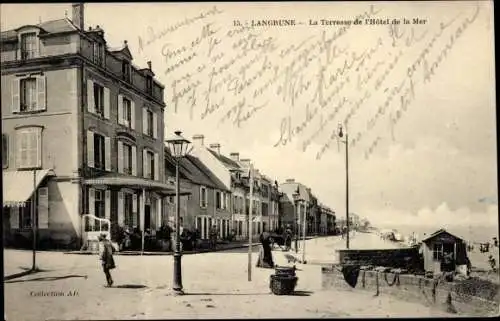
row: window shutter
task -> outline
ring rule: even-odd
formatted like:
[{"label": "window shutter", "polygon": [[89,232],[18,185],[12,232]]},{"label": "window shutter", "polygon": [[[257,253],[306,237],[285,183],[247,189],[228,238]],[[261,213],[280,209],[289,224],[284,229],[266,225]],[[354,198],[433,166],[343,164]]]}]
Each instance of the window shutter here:
[{"label": "window shutter", "polygon": [[133,176],[137,176],[137,148],[136,146],[132,146],[132,174]]},{"label": "window shutter", "polygon": [[36,150],[36,155],[35,166],[38,167],[42,167],[42,130],[41,128],[37,128],[33,133],[34,137],[34,140],[36,140]]},{"label": "window shutter", "polygon": [[44,229],[48,228],[49,220],[49,204],[48,191],[48,187],[40,187],[38,190],[38,227]]},{"label": "window shutter", "polygon": [[124,159],[123,154],[124,150],[123,146],[123,142],[119,141],[118,142],[118,156],[117,154],[118,160],[118,173],[122,173],[124,172],[123,165],[124,165],[123,163]]},{"label": "window shutter", "polygon": [[[89,211],[88,209],[88,214],[93,215],[95,215],[95,189],[93,188],[89,188],[88,203]],[[90,220],[93,221],[93,219]]]},{"label": "window shutter", "polygon": [[36,77],[37,85],[37,110],[46,110],[46,97],[47,99],[46,92],[46,78],[45,74],[40,76]]},{"label": "window shutter", "polygon": [[139,201],[139,207],[140,207],[138,211],[139,213],[139,227],[140,231],[144,231],[144,218],[145,214],[144,210],[145,204],[145,199],[144,194],[141,194],[138,199]]},{"label": "window shutter", "polygon": [[26,159],[23,159],[23,152],[25,152],[26,148],[26,136],[24,132],[18,132],[16,135],[16,147],[17,151],[16,158],[16,164],[17,168],[21,167],[26,163]]},{"label": "window shutter", "polygon": [[120,94],[118,94],[118,124],[124,124],[123,109],[123,96]]},{"label": "window shutter", "polygon": [[144,108],[142,110],[142,126],[143,126],[142,130],[143,134],[147,134],[147,110],[148,109]]},{"label": "window shutter", "polygon": [[40,57],[41,55],[41,50],[39,34],[37,33],[35,37],[35,42],[36,48],[35,57]]},{"label": "window shutter", "polygon": [[88,79],[87,82],[87,108],[88,112],[93,113],[95,113],[95,109],[94,90],[94,83],[92,80]]},{"label": "window shutter", "polygon": [[132,203],[133,201],[132,210],[133,213],[137,213],[137,194],[134,193],[132,197]]},{"label": "window shutter", "polygon": [[131,129],[135,130],[135,122],[136,118],[135,109],[135,103],[132,99],[131,101]]},{"label": "window shutter", "polygon": [[157,226],[158,228],[162,226],[162,197],[158,197],[156,200],[157,204]]},{"label": "window shutter", "polygon": [[30,167],[38,167],[39,165],[38,157],[39,153],[38,146],[38,134],[37,136],[38,131],[35,129],[31,129],[26,135],[28,147],[28,159],[26,164]]},{"label": "window shutter", "polygon": [[157,114],[155,113],[153,113],[153,138],[157,139],[158,137],[158,121]]},{"label": "window shutter", "polygon": [[154,156],[154,180],[159,180],[159,167],[160,169],[159,162],[159,157],[158,153],[155,153]]},{"label": "window shutter", "polygon": [[10,224],[11,228],[15,229],[19,229],[20,228],[19,219],[19,209],[21,209],[17,207],[13,207],[11,208],[10,209]]},{"label": "window shutter", "polygon": [[110,171],[111,169],[111,141],[110,137],[105,137],[105,169],[106,171]]},{"label": "window shutter", "polygon": [[143,177],[145,178],[147,174],[148,167],[147,156],[147,150],[145,149],[143,149],[143,157],[142,161],[143,167]]},{"label": "window shutter", "polygon": [[94,134],[93,132],[88,130],[87,133],[87,166],[93,168],[94,166]]},{"label": "window shutter", "polygon": [[119,191],[118,194],[118,225],[120,226],[124,226],[124,203],[125,201],[123,192]]},{"label": "window shutter", "polygon": [[109,88],[105,87],[104,88],[104,115],[103,115],[105,119],[110,119],[110,92]]},{"label": "window shutter", "polygon": [[19,78],[15,78],[12,82],[12,111],[13,113],[17,113],[20,112],[20,80]]},{"label": "window shutter", "polygon": [[106,190],[105,193],[105,218],[109,220],[111,219],[111,192],[110,190]]}]

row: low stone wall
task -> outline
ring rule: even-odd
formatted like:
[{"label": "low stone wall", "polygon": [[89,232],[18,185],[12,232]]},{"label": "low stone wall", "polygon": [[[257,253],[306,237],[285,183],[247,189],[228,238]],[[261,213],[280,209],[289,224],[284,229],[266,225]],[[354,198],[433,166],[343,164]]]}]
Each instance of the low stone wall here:
[{"label": "low stone wall", "polygon": [[397,268],[414,269],[418,269],[420,264],[418,248],[400,248],[396,249],[362,249],[364,250],[351,249],[337,250],[340,264],[351,264],[364,265],[381,266]]},{"label": "low stone wall", "polygon": [[[344,279],[340,266],[322,267],[322,289],[340,289],[350,291],[357,291],[361,290],[373,292],[374,295],[393,295],[400,299],[421,303],[427,306],[436,306],[442,308],[443,310],[469,316],[490,316],[499,314],[499,308],[498,285],[491,284],[483,287],[474,282],[474,285],[464,286],[467,281],[457,282],[447,282],[440,280],[428,279],[420,276],[410,275],[401,275],[397,276],[393,273],[388,273],[372,271],[360,271],[357,283],[355,288],[350,287]],[[476,288],[476,290],[471,290],[471,288]]]}]

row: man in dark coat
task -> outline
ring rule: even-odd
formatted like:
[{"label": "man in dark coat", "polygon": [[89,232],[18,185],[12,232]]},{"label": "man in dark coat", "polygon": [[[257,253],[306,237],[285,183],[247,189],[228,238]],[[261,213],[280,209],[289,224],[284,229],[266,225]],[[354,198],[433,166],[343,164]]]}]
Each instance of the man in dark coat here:
[{"label": "man in dark coat", "polygon": [[115,268],[115,263],[113,257],[113,248],[111,242],[107,239],[105,234],[101,234],[99,237],[99,257],[107,282],[107,286],[110,287],[113,285],[113,280],[110,273],[110,270]]},{"label": "man in dark coat", "polygon": [[260,235],[260,241],[262,245],[262,250],[259,254],[259,258],[257,263],[257,267],[270,268],[274,268],[274,264],[272,255],[271,246],[272,238],[271,240],[271,235],[269,232],[265,231]]}]

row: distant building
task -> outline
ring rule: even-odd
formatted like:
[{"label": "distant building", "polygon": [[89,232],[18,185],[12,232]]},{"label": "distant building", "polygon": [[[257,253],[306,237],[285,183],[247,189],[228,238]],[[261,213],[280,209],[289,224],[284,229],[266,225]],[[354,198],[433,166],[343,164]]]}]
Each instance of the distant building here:
[{"label": "distant building", "polygon": [[[296,182],[295,179],[287,179],[286,181],[280,184],[279,188],[282,193],[281,204],[283,213],[282,220],[283,224],[285,225],[289,224],[294,230],[296,226],[298,226],[300,234],[302,234],[303,228],[303,216],[306,212],[306,231],[307,235],[318,234],[327,234],[328,231],[333,232],[335,219],[334,212],[325,207],[321,207],[317,199],[313,194],[310,188],[299,182]],[[294,202],[293,195],[298,192],[300,201],[301,202]],[[321,222],[324,221],[326,225],[322,233]]]},{"label": "distant building", "polygon": [[[161,211],[161,199],[175,190],[163,182],[164,98],[164,86],[156,80],[151,63],[145,68],[136,67],[126,41],[118,48],[109,47],[100,26],[84,28],[84,4],[74,4],[72,20],[65,18],[16,28],[1,33],[2,91],[3,203],[4,240],[13,247],[31,238],[32,225],[37,224],[39,247],[80,247],[90,229],[95,230],[94,220],[90,221],[92,226],[82,224],[82,215],[87,214],[110,221],[112,225],[136,227],[141,229],[157,227]],[[36,222],[31,221],[30,212],[34,203]]]}]

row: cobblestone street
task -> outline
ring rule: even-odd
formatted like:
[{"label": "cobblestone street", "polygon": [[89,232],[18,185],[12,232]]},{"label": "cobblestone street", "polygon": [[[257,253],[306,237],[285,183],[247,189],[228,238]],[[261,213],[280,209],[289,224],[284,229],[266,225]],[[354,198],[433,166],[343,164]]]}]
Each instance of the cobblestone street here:
[{"label": "cobblestone street", "polygon": [[[8,320],[93,319],[198,318],[272,317],[276,318],[299,317],[352,317],[371,316],[375,317],[398,316],[436,316],[445,314],[417,304],[400,301],[389,297],[375,297],[369,293],[357,293],[342,291],[321,291],[321,267],[317,265],[307,265],[297,264],[299,281],[296,289],[298,293],[294,296],[274,296],[269,289],[269,276],[274,271],[269,269],[252,268],[252,282],[247,282],[247,257],[246,250],[198,254],[183,256],[183,284],[187,295],[175,297],[170,294],[173,260],[171,256],[115,256],[117,269],[112,272],[116,283],[112,289],[103,287],[105,279],[96,256],[44,252],[38,253],[38,266],[45,271],[10,280],[5,282],[5,303]],[[5,271],[14,270],[16,266],[30,266],[32,252],[4,250]],[[305,247],[314,255],[318,255],[322,249],[340,242],[338,237],[310,239]],[[354,238],[354,243],[376,242],[375,234]],[[273,255],[277,264],[288,265],[282,251],[276,250]],[[256,261],[258,253],[254,252],[252,261]],[[315,258],[324,262],[327,258]],[[43,295],[53,291],[52,296]]]}]

